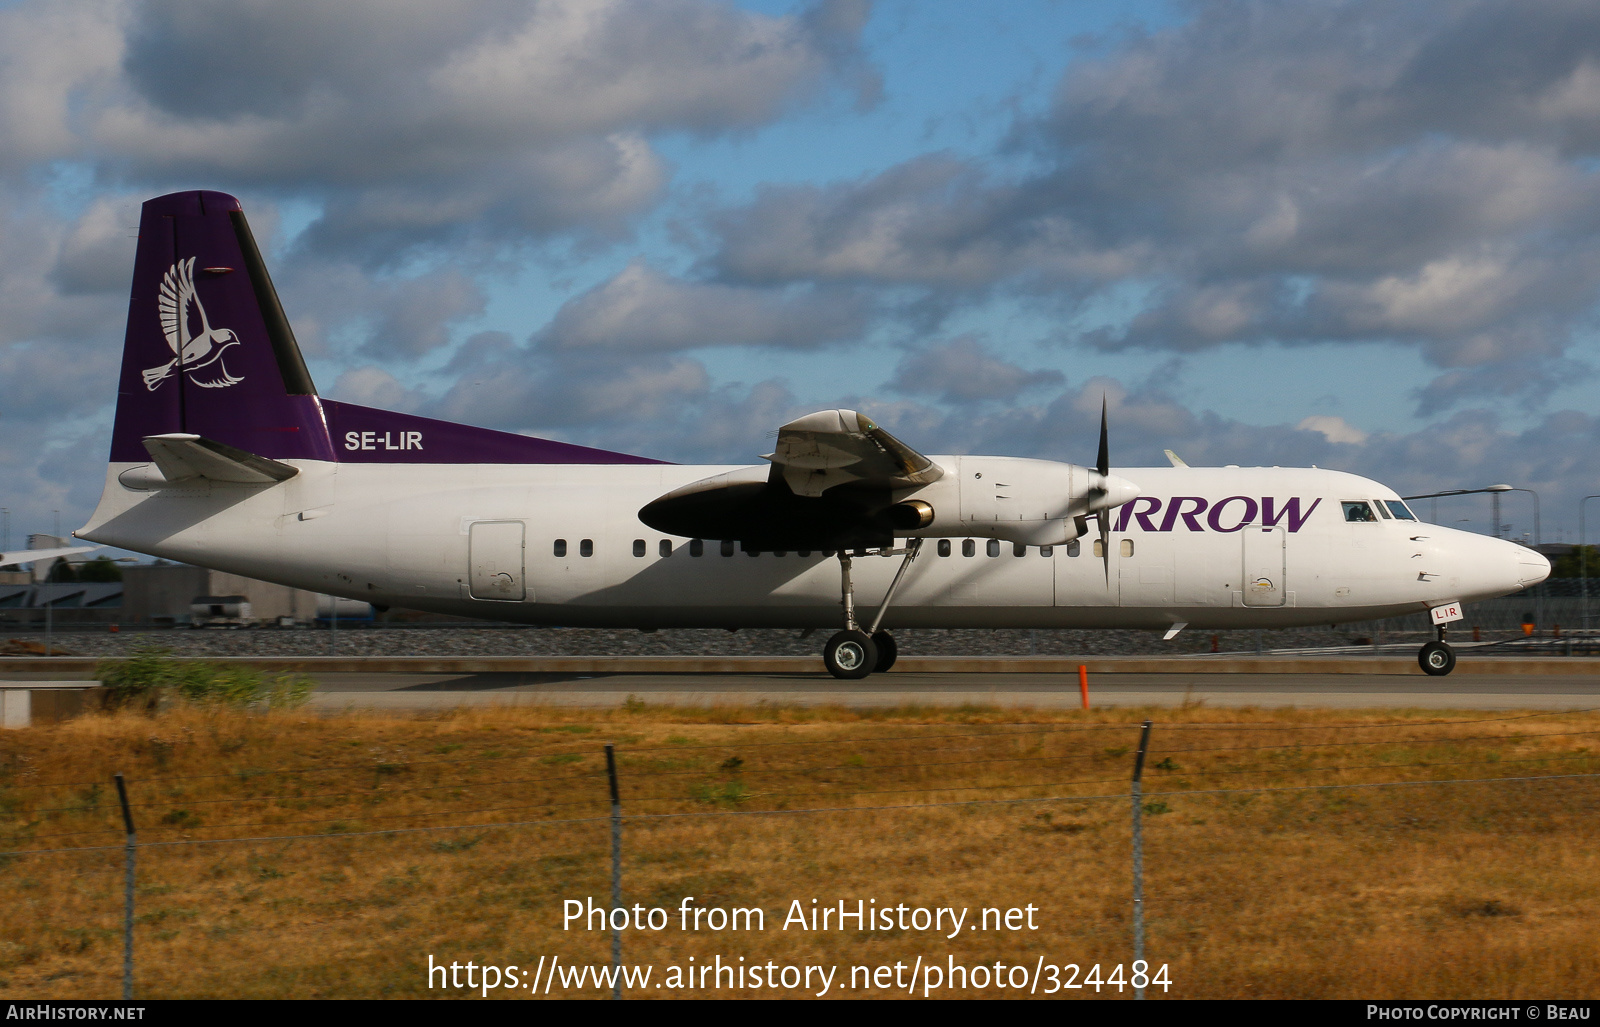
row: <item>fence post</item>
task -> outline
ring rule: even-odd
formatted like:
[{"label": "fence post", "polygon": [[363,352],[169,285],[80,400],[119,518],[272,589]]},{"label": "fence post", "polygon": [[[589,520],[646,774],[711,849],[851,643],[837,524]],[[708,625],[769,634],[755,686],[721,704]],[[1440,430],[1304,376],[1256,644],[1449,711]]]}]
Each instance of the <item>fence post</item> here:
[{"label": "fence post", "polygon": [[126,833],[125,862],[124,958],[123,963],[123,1000],[133,999],[133,936],[135,889],[136,835],[127,795],[124,777],[119,771],[114,777]]},{"label": "fence post", "polygon": [[614,974],[614,1000],[620,1000],[622,996],[620,971],[621,935],[613,914],[622,907],[621,890],[621,808],[613,744],[605,744],[605,752],[611,802],[611,885],[612,907],[611,925],[612,935],[612,959]]},{"label": "fence post", "polygon": [[[1146,756],[1152,721],[1146,720],[1143,724],[1131,785],[1132,821],[1133,930],[1134,936],[1134,965],[1144,961],[1145,949],[1143,903],[1142,800],[1142,772]],[[1143,987],[1135,987],[1135,1000],[1143,1000],[1145,996]]]}]

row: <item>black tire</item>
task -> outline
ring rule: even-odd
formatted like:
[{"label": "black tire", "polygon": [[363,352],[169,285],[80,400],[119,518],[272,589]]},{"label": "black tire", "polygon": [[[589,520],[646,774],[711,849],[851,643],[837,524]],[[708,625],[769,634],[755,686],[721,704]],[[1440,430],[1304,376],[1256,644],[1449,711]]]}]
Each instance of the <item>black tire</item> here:
[{"label": "black tire", "polygon": [[837,633],[828,640],[823,651],[824,663],[830,674],[839,679],[855,680],[867,677],[875,668],[878,658],[877,649],[870,637],[858,630],[845,630]]},{"label": "black tire", "polygon": [[874,669],[874,673],[884,673],[889,671],[896,661],[898,653],[898,647],[892,636],[887,631],[881,630],[871,635],[871,640],[876,648],[877,657]]},{"label": "black tire", "polygon": [[1418,657],[1419,664],[1425,673],[1432,676],[1446,676],[1454,670],[1457,657],[1450,645],[1437,641],[1430,641],[1420,649]]}]

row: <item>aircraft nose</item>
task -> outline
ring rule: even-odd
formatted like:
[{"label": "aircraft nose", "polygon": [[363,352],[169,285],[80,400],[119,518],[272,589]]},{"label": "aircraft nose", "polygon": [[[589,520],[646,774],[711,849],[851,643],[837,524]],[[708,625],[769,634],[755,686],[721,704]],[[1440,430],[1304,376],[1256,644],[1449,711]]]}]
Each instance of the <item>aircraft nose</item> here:
[{"label": "aircraft nose", "polygon": [[1519,544],[1474,533],[1450,532],[1441,537],[1439,554],[1446,557],[1450,571],[1448,580],[1454,583],[1452,597],[1470,601],[1507,595],[1545,580],[1551,572],[1550,563],[1542,554]]},{"label": "aircraft nose", "polygon": [[1523,587],[1537,584],[1547,579],[1551,573],[1552,567],[1548,559],[1543,555],[1531,549],[1521,546],[1515,548],[1519,551],[1516,555],[1518,580]]}]

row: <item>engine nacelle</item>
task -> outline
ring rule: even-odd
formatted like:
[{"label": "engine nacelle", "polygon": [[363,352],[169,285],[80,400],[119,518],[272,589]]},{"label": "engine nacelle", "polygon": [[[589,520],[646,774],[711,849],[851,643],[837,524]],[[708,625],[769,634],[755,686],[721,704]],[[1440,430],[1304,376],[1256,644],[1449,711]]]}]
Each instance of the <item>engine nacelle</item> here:
[{"label": "engine nacelle", "polygon": [[927,528],[933,524],[936,518],[935,511],[931,503],[918,499],[912,499],[893,505],[888,511],[893,527],[898,530],[915,531]]},{"label": "engine nacelle", "polygon": [[917,492],[915,500],[904,500],[896,509],[918,500],[936,512],[930,524],[919,529],[895,527],[924,537],[992,537],[1026,545],[1061,545],[1086,533],[1084,518],[1100,509],[1118,506],[1139,494],[1136,486],[1112,474],[1103,481],[1095,470],[1068,463],[1033,459],[983,456],[936,457],[951,473]]}]

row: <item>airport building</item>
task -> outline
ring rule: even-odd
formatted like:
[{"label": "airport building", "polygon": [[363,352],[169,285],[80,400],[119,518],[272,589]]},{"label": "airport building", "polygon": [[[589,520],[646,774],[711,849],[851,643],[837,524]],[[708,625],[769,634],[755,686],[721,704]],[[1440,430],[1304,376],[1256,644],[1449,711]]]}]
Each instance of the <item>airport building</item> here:
[{"label": "airport building", "polygon": [[[33,583],[25,573],[7,575],[14,580],[0,581],[0,627],[24,627],[44,625],[47,613],[56,625],[121,623],[131,626],[177,626],[209,621],[241,623],[305,623],[317,618],[319,597],[316,593],[190,565],[167,563],[125,566],[121,583]],[[349,613],[341,604],[341,619]]]}]

